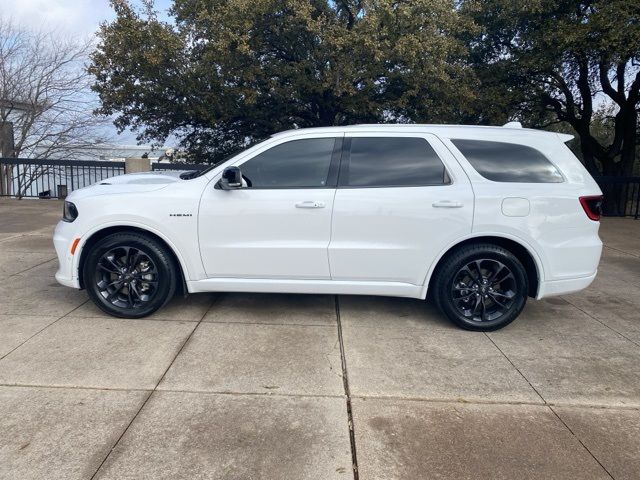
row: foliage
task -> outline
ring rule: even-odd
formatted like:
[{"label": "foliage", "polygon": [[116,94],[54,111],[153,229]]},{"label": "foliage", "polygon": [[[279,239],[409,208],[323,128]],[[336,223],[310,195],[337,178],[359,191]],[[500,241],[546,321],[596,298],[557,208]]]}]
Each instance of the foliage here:
[{"label": "foliage", "polygon": [[[588,169],[594,174],[631,175],[634,166],[638,131],[638,108],[640,100],[640,3],[623,0],[533,0],[526,2],[513,2],[509,0],[468,0],[463,2],[462,12],[483,28],[477,33],[466,37],[480,84],[477,109],[491,105],[482,121],[519,117],[531,125],[539,127],[561,122],[568,124],[577,133],[582,157]],[[602,126],[608,127],[610,134],[603,134]]]},{"label": "foliage", "polygon": [[472,75],[466,62],[466,49],[460,37],[462,32],[474,30],[472,24],[457,13],[452,0],[218,0],[174,0],[171,23],[159,20],[150,1],[143,12],[136,11],[126,0],[111,1],[118,18],[102,26],[90,69],[96,78],[94,87],[102,102],[99,114],[117,115],[116,124],[120,129],[131,128],[138,132],[139,140],[162,141],[172,134],[182,139],[182,144],[199,159],[218,159],[237,147],[284,129],[368,122],[456,122],[468,118],[473,89]]},{"label": "foliage", "polygon": [[101,100],[100,114],[116,116],[117,127],[137,130],[140,140],[161,142],[173,134],[182,140],[182,146],[201,160],[218,159],[238,147],[283,129],[368,122],[448,122],[500,124],[516,118],[533,127],[570,130],[577,134],[576,146],[587,168],[594,174],[629,175],[634,171],[639,130],[638,113],[640,98],[640,3],[619,0],[415,0],[174,0],[169,21],[159,21],[152,0],[145,0],[146,9],[137,12],[126,0],[111,0],[118,18],[102,26],[90,69]]}]

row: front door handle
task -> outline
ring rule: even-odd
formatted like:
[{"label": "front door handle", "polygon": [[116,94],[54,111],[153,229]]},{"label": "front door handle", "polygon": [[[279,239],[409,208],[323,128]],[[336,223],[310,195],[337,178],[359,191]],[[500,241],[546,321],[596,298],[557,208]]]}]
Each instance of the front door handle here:
[{"label": "front door handle", "polygon": [[295,204],[296,209],[297,208],[312,209],[322,208],[326,207],[324,202],[312,201],[302,201],[304,202],[299,202]]},{"label": "front door handle", "polygon": [[442,201],[437,201],[432,204],[433,207],[438,208],[459,208],[463,207],[463,203],[449,200],[440,200]]}]

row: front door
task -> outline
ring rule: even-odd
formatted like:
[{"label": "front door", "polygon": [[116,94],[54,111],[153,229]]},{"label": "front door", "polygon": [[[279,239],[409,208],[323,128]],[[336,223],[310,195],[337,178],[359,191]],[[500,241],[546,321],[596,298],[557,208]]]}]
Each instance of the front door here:
[{"label": "front door", "polygon": [[214,186],[219,179],[214,179],[204,191],[199,212],[199,239],[202,259],[207,277],[263,278],[330,279],[327,250],[330,239],[331,219],[342,139],[332,134],[282,140],[269,141],[251,157],[232,164],[240,167],[246,186],[233,190],[222,190]]},{"label": "front door", "polygon": [[345,150],[335,199],[329,257],[333,280],[399,282],[422,286],[430,265],[449,244],[471,232],[474,204],[474,196],[469,180],[456,160],[437,137],[427,134],[401,134],[353,133],[345,135]]}]

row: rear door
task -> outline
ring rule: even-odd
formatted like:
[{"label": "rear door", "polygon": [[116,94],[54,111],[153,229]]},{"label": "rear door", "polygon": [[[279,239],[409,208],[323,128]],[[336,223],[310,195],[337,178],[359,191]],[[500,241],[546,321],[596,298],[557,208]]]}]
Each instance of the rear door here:
[{"label": "rear door", "polygon": [[348,132],[345,137],[345,147],[334,204],[329,258],[332,280],[401,282],[422,286],[429,267],[439,254],[455,240],[471,232],[474,203],[472,188],[466,175],[450,152],[436,136],[429,134],[364,132]]}]

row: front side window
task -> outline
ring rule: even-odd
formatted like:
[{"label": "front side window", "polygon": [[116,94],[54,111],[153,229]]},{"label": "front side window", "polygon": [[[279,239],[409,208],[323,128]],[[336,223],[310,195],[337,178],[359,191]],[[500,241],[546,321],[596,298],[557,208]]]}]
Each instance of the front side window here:
[{"label": "front side window", "polygon": [[342,173],[340,182],[342,186],[361,187],[400,187],[442,185],[450,183],[442,161],[426,139],[414,137],[352,137],[348,164]]},{"label": "front side window", "polygon": [[293,140],[273,147],[261,153],[239,166],[248,188],[314,188],[326,186],[335,142],[335,138],[315,138],[307,139]]},{"label": "front side window", "polygon": [[549,183],[558,183],[563,181],[563,177],[552,163],[539,151],[531,147],[518,144],[478,140],[451,139],[451,141],[478,173],[487,179],[498,182]]}]

